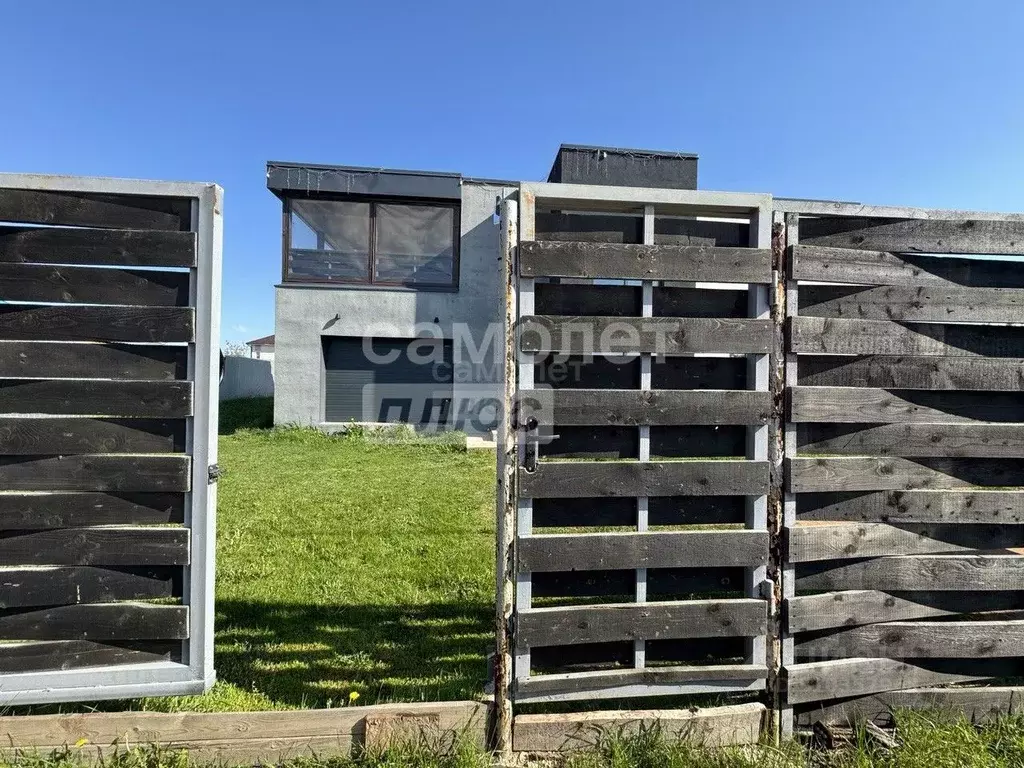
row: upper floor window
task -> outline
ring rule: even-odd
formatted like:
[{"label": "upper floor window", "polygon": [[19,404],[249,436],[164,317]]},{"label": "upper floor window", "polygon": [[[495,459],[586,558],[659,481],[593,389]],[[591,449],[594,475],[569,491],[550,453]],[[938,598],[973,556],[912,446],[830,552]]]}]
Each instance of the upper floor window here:
[{"label": "upper floor window", "polygon": [[400,286],[456,289],[458,285],[458,207],[450,205],[386,202],[367,202],[292,198],[287,201],[288,239],[284,279],[288,281],[356,283]]}]

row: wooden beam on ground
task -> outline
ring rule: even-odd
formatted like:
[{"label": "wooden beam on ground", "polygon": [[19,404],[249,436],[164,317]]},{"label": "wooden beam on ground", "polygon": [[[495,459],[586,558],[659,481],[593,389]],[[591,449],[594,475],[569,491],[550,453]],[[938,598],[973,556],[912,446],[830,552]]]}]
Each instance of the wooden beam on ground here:
[{"label": "wooden beam on ground", "polygon": [[602,729],[623,730],[630,734],[656,723],[667,737],[692,741],[708,746],[721,746],[754,744],[758,742],[766,709],[763,704],[752,703],[693,710],[678,709],[662,710],[599,711],[567,714],[520,715],[515,718],[514,745],[517,752],[550,752],[580,749],[593,745],[595,733]]}]

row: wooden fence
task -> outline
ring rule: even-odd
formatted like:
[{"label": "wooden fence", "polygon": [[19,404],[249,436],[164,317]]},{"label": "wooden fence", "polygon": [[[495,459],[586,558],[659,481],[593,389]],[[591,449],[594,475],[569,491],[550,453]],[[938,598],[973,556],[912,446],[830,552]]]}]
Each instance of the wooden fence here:
[{"label": "wooden fence", "polygon": [[787,725],[791,707],[800,721],[886,715],[889,708],[949,704],[968,707],[972,716],[1010,709],[1024,689],[1011,687],[940,691],[934,685],[1020,677],[1024,667],[1024,556],[1024,393],[1024,269],[990,254],[1024,254],[1023,218],[797,204],[776,206],[788,254],[786,368],[789,399],[786,448],[783,671]]},{"label": "wooden fence", "polygon": [[219,309],[219,189],[211,185],[0,175],[0,448],[0,684],[0,705],[204,691],[212,680],[212,600],[213,492],[208,466],[216,461],[216,343]]},{"label": "wooden fence", "polygon": [[[772,325],[768,317],[768,286],[772,280],[768,196],[680,193],[661,200],[619,200],[621,214],[594,217],[566,211],[588,211],[595,200],[575,198],[565,185],[524,185],[520,200],[518,264],[518,485],[515,581],[513,700],[524,703],[651,695],[764,691],[767,674],[767,456],[771,398],[767,390]],[[612,350],[608,340],[627,338]],[[719,220],[695,221],[697,214]]]}]

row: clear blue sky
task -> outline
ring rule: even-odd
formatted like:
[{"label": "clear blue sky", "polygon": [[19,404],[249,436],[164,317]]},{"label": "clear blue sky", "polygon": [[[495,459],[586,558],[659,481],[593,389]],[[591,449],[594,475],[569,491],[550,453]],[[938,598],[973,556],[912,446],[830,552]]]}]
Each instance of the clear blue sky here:
[{"label": "clear blue sky", "polygon": [[721,2],[414,2],[185,2],[52,1],[3,3],[3,43],[0,47],[0,170],[214,181],[226,188],[224,338],[241,341],[273,331],[273,286],[280,278],[280,206],[264,185],[268,159],[452,171],[468,175],[515,179],[543,179],[560,141],[699,152],[701,188],[939,207],[1024,211],[1024,4],[1017,2]]}]

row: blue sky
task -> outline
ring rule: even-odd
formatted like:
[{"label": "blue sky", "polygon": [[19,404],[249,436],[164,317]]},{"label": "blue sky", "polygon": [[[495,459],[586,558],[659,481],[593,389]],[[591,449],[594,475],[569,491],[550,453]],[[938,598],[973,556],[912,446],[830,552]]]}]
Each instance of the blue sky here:
[{"label": "blue sky", "polygon": [[392,2],[125,2],[53,0],[4,4],[0,83],[4,95],[0,131],[0,170],[214,181],[226,188],[223,337],[238,342],[273,331],[273,287],[280,277],[280,208],[264,185],[267,159],[451,171],[496,178],[543,179],[560,142],[699,152],[701,188],[925,206],[1024,211],[1024,4],[1016,2],[703,2]]}]

